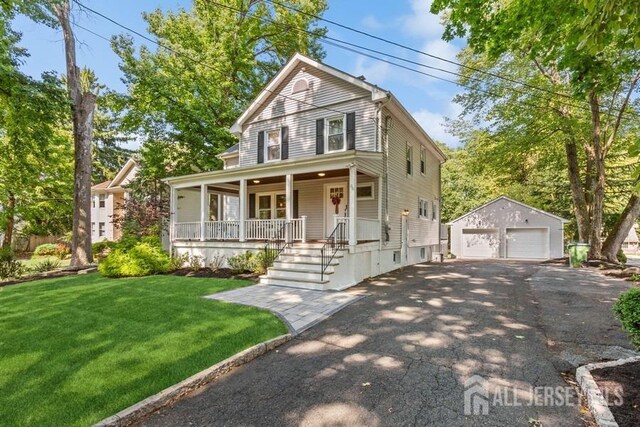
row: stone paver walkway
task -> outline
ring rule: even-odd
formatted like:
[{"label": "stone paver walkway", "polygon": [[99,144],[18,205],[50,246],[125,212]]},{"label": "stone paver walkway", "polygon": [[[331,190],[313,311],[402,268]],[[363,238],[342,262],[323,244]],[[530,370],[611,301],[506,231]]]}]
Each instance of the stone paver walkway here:
[{"label": "stone paver walkway", "polygon": [[276,286],[256,285],[210,295],[205,298],[252,306],[267,309],[277,314],[286,322],[292,333],[296,335],[325,319],[348,305],[366,296],[363,289],[338,292],[319,291]]}]

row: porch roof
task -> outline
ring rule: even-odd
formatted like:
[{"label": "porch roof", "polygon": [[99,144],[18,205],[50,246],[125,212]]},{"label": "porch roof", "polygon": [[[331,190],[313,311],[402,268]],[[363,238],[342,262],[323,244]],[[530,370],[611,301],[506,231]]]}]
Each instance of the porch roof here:
[{"label": "porch roof", "polygon": [[[382,153],[365,151],[350,150],[343,152],[326,154],[301,158],[294,158],[281,161],[207,172],[167,178],[162,180],[174,188],[181,188],[201,184],[208,184],[225,183],[242,179],[254,179],[265,178],[290,174],[298,174],[348,168],[350,164],[355,164],[358,169],[373,176],[378,176],[380,170],[370,167],[377,162],[382,162]],[[368,161],[359,163],[359,159]]]}]

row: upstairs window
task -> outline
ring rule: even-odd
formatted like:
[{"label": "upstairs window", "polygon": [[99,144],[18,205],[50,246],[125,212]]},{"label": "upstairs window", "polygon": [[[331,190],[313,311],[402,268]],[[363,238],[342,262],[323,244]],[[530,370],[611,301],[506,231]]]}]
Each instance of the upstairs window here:
[{"label": "upstairs window", "polygon": [[407,175],[412,175],[412,170],[413,170],[412,166],[413,162],[413,148],[408,142],[406,145],[406,171]]},{"label": "upstairs window", "polygon": [[420,171],[423,176],[426,172],[426,150],[423,146],[420,151]]},{"label": "upstairs window", "polygon": [[427,200],[420,198],[419,201],[419,206],[418,210],[420,219],[421,218],[428,219],[429,217],[429,203]]},{"label": "upstairs window", "polygon": [[281,132],[279,129],[267,132],[266,157],[267,161],[280,160],[281,158]]},{"label": "upstairs window", "polygon": [[292,87],[292,94],[305,91],[309,89],[309,84],[307,80],[303,78],[299,79],[299,80],[295,81]]},{"label": "upstairs window", "polygon": [[336,117],[330,118],[326,120],[327,125],[326,134],[326,142],[327,146],[325,152],[332,152],[341,151],[345,149],[345,120],[343,116]]},{"label": "upstairs window", "polygon": [[437,203],[434,201],[432,204],[432,215],[431,219],[435,221],[436,219],[437,221],[438,212]]},{"label": "upstairs window", "polygon": [[98,231],[98,235],[99,237],[103,237],[105,234],[105,223],[103,222],[99,222]]},{"label": "upstairs window", "polygon": [[106,205],[106,195],[104,194],[100,194],[99,197],[99,208],[104,208]]}]

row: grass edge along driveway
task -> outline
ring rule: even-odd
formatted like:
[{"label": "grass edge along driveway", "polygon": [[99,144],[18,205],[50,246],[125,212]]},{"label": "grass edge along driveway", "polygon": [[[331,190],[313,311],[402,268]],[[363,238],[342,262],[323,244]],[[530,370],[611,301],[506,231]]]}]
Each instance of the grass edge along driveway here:
[{"label": "grass edge along driveway", "polygon": [[287,332],[286,328],[276,316],[267,311],[201,298],[205,295],[252,284],[245,281],[164,276],[122,279],[108,279],[94,274],[43,280],[0,288],[0,425],[90,425],[174,384],[246,348]]}]

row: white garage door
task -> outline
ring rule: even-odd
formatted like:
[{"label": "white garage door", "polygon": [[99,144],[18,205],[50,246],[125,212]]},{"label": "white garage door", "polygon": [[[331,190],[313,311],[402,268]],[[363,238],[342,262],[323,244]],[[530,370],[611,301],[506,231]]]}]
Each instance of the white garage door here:
[{"label": "white garage door", "polygon": [[508,229],[506,231],[507,250],[506,253],[508,258],[531,259],[547,259],[549,256],[549,233],[547,228],[516,228]]},{"label": "white garage door", "polygon": [[492,229],[462,229],[462,258],[498,258],[499,240],[498,230]]}]

